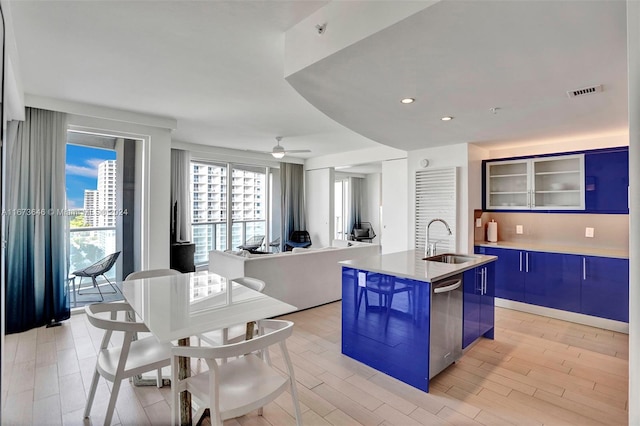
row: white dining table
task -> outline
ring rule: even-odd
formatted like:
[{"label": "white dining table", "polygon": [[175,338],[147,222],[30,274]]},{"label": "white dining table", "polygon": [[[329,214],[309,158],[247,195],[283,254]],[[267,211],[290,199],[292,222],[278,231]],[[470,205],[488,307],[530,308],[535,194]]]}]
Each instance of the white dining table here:
[{"label": "white dining table", "polygon": [[[185,274],[126,281],[120,283],[124,297],[151,332],[161,342],[177,341],[180,346],[190,345],[189,337],[239,324],[277,316],[296,311],[296,307],[241,285],[217,274],[206,271]],[[191,425],[191,398],[187,391],[181,395],[181,425]],[[184,357],[179,364],[179,378],[187,378],[190,374],[189,359]]]}]

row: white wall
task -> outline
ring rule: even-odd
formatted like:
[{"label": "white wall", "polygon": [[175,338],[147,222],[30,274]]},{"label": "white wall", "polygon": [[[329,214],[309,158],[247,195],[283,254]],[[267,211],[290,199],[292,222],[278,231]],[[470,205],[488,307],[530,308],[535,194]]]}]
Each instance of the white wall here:
[{"label": "white wall", "polygon": [[333,215],[334,209],[334,190],[335,172],[333,168],[325,168],[316,170],[309,170],[305,172],[305,197],[307,216],[307,230],[311,237],[312,243],[314,247],[325,247],[331,245],[334,233]]},{"label": "white wall", "polygon": [[408,194],[407,159],[397,159],[397,160],[382,161],[382,207],[381,216],[382,228],[380,232],[381,250],[382,254],[406,250],[409,248],[408,241],[408,230],[409,214],[407,210],[408,202]]},{"label": "white wall", "polygon": [[482,160],[489,158],[489,152],[486,150],[471,144],[468,147],[468,181],[467,179],[468,207],[467,212],[469,224],[467,231],[467,236],[470,246],[466,247],[470,254],[472,252],[476,234],[475,223],[474,210],[482,210],[482,198],[483,194],[482,183]]},{"label": "white wall", "polygon": [[408,154],[408,208],[409,212],[408,235],[408,245],[413,249],[415,242],[415,172],[422,169],[420,162],[423,158],[429,160],[428,168],[440,168],[457,167],[457,198],[456,251],[473,253],[473,239],[468,237],[474,231],[469,227],[473,216],[469,199],[469,161],[467,144],[457,144],[455,145],[411,151]]}]

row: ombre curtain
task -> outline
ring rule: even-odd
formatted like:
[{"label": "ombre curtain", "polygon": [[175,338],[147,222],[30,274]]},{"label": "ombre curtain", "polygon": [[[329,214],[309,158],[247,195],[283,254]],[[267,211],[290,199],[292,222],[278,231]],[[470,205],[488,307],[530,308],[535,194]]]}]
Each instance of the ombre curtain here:
[{"label": "ombre curtain", "polygon": [[176,149],[171,149],[171,228],[173,241],[178,242],[187,242],[191,240],[191,215],[190,210],[191,206],[190,199],[190,191],[189,182],[190,178],[191,158],[190,152]]},{"label": "ombre curtain", "polygon": [[364,179],[356,177],[349,177],[349,227],[345,232],[351,233],[355,225],[360,223],[362,219],[363,197]]},{"label": "ombre curtain", "polygon": [[281,249],[284,250],[285,243],[289,238],[291,232],[296,231],[306,230],[304,195],[304,173],[303,166],[299,164],[285,163],[280,163],[281,203],[281,219],[282,223],[281,242]]},{"label": "ombre curtain", "polygon": [[6,199],[5,213],[7,242],[6,259],[6,333],[14,333],[67,319],[70,315],[67,276],[67,216],[63,213],[66,206],[65,188],[66,114],[26,107],[25,121],[9,123],[7,134]]}]

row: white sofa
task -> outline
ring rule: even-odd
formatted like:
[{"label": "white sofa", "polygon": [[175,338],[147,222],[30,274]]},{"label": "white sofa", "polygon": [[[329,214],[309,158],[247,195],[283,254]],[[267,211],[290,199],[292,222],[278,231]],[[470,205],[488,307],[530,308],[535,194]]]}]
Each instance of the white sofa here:
[{"label": "white sofa", "polygon": [[292,252],[245,256],[214,250],[209,253],[209,270],[228,278],[247,276],[260,279],[266,282],[265,294],[286,302],[301,310],[331,302],[341,299],[341,266],[339,261],[366,257],[380,253],[380,245],[334,240],[331,247],[316,249],[296,249]]}]

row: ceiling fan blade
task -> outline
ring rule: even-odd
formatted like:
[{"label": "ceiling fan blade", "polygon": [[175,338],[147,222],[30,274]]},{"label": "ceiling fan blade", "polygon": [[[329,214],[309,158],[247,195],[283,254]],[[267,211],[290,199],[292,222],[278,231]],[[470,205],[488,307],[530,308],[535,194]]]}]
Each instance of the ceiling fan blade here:
[{"label": "ceiling fan blade", "polygon": [[309,153],[312,151],[308,149],[303,149],[301,150],[285,150],[286,155],[287,154],[296,153]]}]

